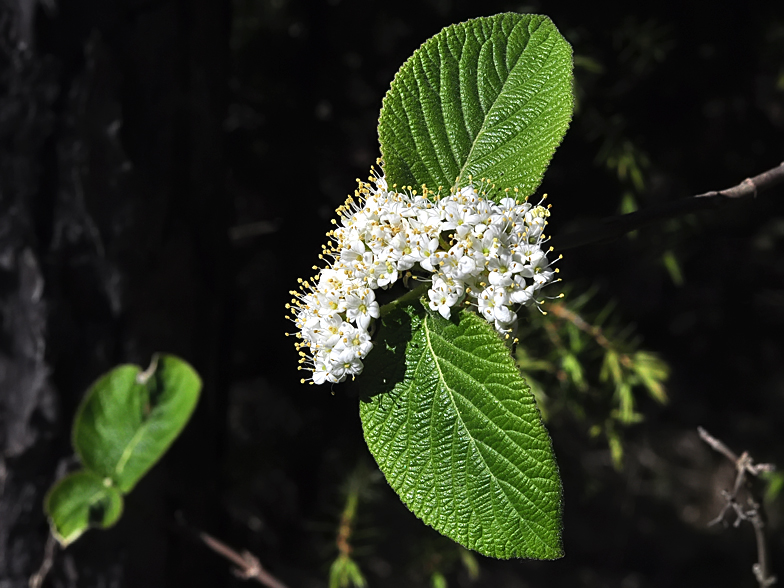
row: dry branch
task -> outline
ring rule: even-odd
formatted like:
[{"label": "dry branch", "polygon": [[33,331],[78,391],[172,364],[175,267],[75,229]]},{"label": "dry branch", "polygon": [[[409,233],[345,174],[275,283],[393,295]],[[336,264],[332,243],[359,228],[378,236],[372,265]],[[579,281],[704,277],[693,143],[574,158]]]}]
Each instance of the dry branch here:
[{"label": "dry branch", "polygon": [[771,464],[754,464],[749,454],[745,452],[738,456],[722,442],[709,434],[704,428],[698,426],[698,432],[701,438],[716,451],[722,454],[735,464],[737,474],[732,491],[722,490],[722,495],[726,502],[720,513],[709,525],[721,523],[727,524],[726,516],[729,511],[735,512],[736,518],[733,526],[737,526],[743,521],[750,521],[755,531],[758,556],[758,560],[752,569],[760,588],[767,588],[776,583],[777,579],[770,571],[767,556],[764,517],[762,511],[762,498],[751,491],[747,501],[748,510],[738,500],[738,494],[747,480],[747,473],[756,477],[763,472],[773,471],[775,467]]},{"label": "dry branch", "polygon": [[647,225],[702,210],[715,209],[731,201],[749,197],[755,197],[760,193],[784,182],[784,162],[778,166],[753,177],[744,180],[735,186],[720,191],[712,191],[627,214],[606,218],[590,228],[554,236],[550,243],[554,249],[561,251],[590,244],[614,239]]},{"label": "dry branch", "polygon": [[243,551],[241,554],[219,540],[204,532],[199,532],[200,539],[211,549],[236,565],[237,567],[234,571],[235,575],[245,580],[254,579],[260,584],[268,588],[287,588],[283,583],[273,576],[262,567],[258,558],[247,551]]}]

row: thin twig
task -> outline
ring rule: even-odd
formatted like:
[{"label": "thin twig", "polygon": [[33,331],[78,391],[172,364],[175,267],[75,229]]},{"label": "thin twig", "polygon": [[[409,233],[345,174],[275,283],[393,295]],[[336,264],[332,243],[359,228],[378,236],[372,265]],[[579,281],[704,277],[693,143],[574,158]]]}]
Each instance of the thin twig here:
[{"label": "thin twig", "polygon": [[561,302],[549,303],[546,309],[562,319],[570,322],[575,325],[578,329],[584,332],[590,336],[602,347],[608,350],[613,350],[612,344],[603,333],[600,327],[589,324],[582,316],[566,307],[564,303]]},{"label": "thin twig", "polygon": [[231,241],[236,241],[274,233],[280,229],[281,222],[278,218],[274,221],[261,221],[235,226],[229,229],[229,237]]},{"label": "thin twig", "polygon": [[415,301],[422,297],[429,288],[430,286],[430,282],[418,285],[395,300],[386,304],[380,308],[380,315],[382,318],[397,308],[402,306],[410,302]]},{"label": "thin twig", "polygon": [[359,503],[360,493],[365,482],[366,473],[363,464],[359,464],[356,468],[349,480],[346,502],[341,517],[336,538],[336,546],[341,556],[349,558],[353,550],[351,543],[351,539],[354,529],[355,520]]},{"label": "thin twig", "polygon": [[44,550],[44,558],[38,571],[29,578],[29,588],[41,588],[52,566],[56,549],[58,545],[58,543],[54,535],[50,532],[47,539]]},{"label": "thin twig", "polygon": [[253,579],[262,585],[268,588],[287,588],[285,585],[273,576],[262,567],[259,560],[248,551],[243,551],[241,554],[219,540],[204,532],[199,532],[200,539],[211,549],[236,565],[238,567],[234,571],[235,575],[245,580]]},{"label": "thin twig", "polygon": [[702,427],[698,427],[698,432],[701,438],[716,451],[725,455],[728,459],[734,463],[738,463],[738,458],[727,446],[717,439],[712,436]]},{"label": "thin twig", "polygon": [[767,588],[776,583],[777,579],[772,574],[768,566],[764,518],[761,511],[762,500],[749,489],[750,495],[747,500],[748,506],[748,511],[737,500],[738,494],[746,482],[747,474],[755,476],[763,472],[771,472],[776,468],[771,464],[754,464],[749,454],[745,452],[738,456],[722,442],[708,433],[704,428],[698,426],[698,432],[701,438],[716,451],[722,454],[735,464],[737,474],[732,492],[722,491],[722,495],[726,502],[719,515],[709,523],[709,527],[719,523],[726,523],[725,515],[731,510],[735,512],[736,516],[734,526],[738,527],[741,521],[747,521],[751,523],[755,531],[758,557],[758,561],[752,569],[760,588]]},{"label": "thin twig", "polygon": [[732,200],[737,200],[751,196],[755,197],[759,193],[784,182],[784,163],[751,178],[747,178],[737,185],[720,191],[712,191],[627,214],[606,218],[591,228],[554,236],[550,244],[559,251],[617,238],[641,227],[670,218],[708,209],[714,209]]}]

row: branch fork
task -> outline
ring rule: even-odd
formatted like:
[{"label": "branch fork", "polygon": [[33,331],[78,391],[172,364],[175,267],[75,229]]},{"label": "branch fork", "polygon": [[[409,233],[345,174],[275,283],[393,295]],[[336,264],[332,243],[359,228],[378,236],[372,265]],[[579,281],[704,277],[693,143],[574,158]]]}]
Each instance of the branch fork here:
[{"label": "branch fork", "polygon": [[734,527],[738,527],[743,520],[751,523],[755,531],[757,545],[758,561],[753,565],[752,570],[760,588],[767,588],[777,583],[777,578],[770,572],[767,558],[766,539],[764,529],[765,525],[762,510],[762,499],[750,489],[750,493],[746,500],[747,508],[739,502],[738,497],[739,492],[746,484],[748,475],[756,477],[761,473],[775,471],[775,465],[765,463],[755,464],[748,452],[743,452],[739,457],[722,442],[708,433],[704,428],[698,426],[698,432],[701,438],[716,451],[722,454],[735,464],[736,476],[732,491],[722,490],[721,495],[726,501],[719,515],[707,525],[712,526],[721,523],[726,526],[729,524],[726,518],[728,512],[732,510],[735,514]]}]

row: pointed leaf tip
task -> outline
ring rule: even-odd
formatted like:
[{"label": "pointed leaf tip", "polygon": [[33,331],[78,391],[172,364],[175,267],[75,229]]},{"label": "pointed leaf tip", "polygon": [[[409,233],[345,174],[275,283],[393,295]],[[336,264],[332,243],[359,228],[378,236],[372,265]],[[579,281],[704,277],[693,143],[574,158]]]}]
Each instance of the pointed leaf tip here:
[{"label": "pointed leaf tip", "polygon": [[547,16],[507,13],[467,21],[447,27],[424,43],[402,66],[384,99],[379,121],[379,137],[386,176],[390,184],[404,185],[453,186],[457,177],[464,186],[470,177],[492,179],[500,189],[519,187],[521,196],[530,195],[536,190],[555,149],[560,143],[571,119],[573,108],[571,47]]},{"label": "pointed leaf tip", "polygon": [[466,547],[492,557],[551,559],[561,557],[561,484],[551,444],[530,390],[520,375],[504,343],[485,320],[465,310],[451,320],[426,312],[418,305],[395,311],[385,318],[378,335],[379,343],[368,357],[363,387],[375,394],[361,400],[360,411],[366,441],[387,480],[408,507],[427,524]]}]

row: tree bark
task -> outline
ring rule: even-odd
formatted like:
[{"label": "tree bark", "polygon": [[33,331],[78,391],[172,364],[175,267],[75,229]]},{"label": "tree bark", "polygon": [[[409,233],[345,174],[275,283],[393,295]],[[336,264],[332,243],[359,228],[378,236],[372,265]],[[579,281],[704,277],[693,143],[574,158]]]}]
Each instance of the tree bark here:
[{"label": "tree bark", "polygon": [[225,196],[222,127],[227,103],[229,3],[216,1],[136,2],[76,0],[62,3],[56,12],[36,11],[31,33],[23,40],[28,4],[21,0],[6,10],[0,77],[3,89],[0,105],[0,310],[2,317],[0,360],[0,586],[24,586],[41,564],[48,530],[42,510],[43,495],[56,477],[75,465],[69,438],[74,411],[88,385],[109,368],[126,361],[146,366],[156,350],[182,355],[201,373],[205,384],[199,407],[181,439],[127,499],[125,514],[116,528],[106,532],[92,531],[57,556],[46,586],[113,586],[216,585],[226,572],[216,560],[192,556],[190,540],[176,530],[175,512],[203,528],[220,531],[220,465],[226,397],[227,303],[231,272],[227,239],[232,207]]}]

